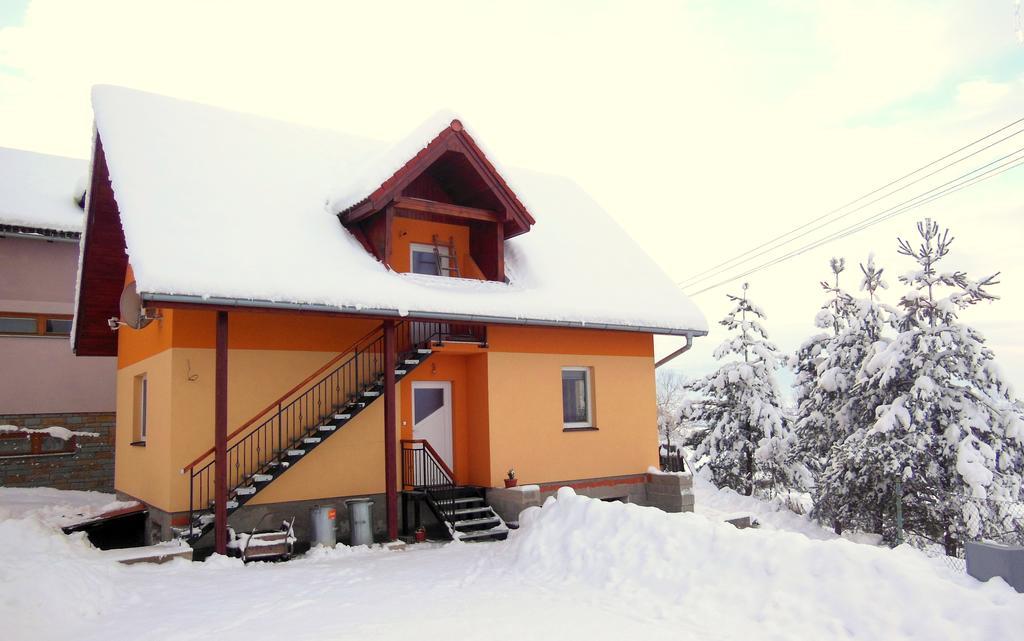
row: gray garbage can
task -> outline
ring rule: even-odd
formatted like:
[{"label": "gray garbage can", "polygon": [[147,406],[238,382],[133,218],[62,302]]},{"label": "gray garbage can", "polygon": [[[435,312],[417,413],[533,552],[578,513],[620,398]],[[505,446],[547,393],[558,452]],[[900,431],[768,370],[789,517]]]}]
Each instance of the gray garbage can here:
[{"label": "gray garbage can", "polygon": [[316,505],[311,512],[311,545],[321,545],[332,548],[335,547],[337,541],[336,532],[336,509],[332,506],[324,506]]},{"label": "gray garbage can", "polygon": [[355,546],[360,545],[369,545],[373,543],[372,520],[372,508],[374,501],[368,498],[361,498],[357,499],[350,499],[345,502],[348,509],[351,538],[351,545]]}]

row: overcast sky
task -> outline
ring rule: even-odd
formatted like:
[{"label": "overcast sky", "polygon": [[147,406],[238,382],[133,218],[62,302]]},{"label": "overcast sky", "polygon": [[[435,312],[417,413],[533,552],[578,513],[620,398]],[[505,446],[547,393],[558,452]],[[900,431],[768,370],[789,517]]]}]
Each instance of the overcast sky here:
[{"label": "overcast sky", "polygon": [[[90,85],[112,83],[381,139],[398,139],[440,107],[457,111],[503,163],[567,175],[585,187],[672,276],[680,281],[827,212],[1024,115],[1024,47],[1018,39],[1014,0],[802,2],[410,2],[308,3],[1,0],[0,13],[0,145],[80,157],[87,156],[91,133]],[[987,335],[1010,381],[1024,390],[1024,197],[1023,167],[747,277],[777,343],[788,352],[811,334],[830,255],[846,256],[851,266],[846,285],[855,288],[856,264],[872,251],[890,276],[892,303],[902,289],[895,276],[912,266],[895,252],[897,235],[912,236],[916,220],[927,215],[952,228],[957,238],[946,267],[967,269],[974,276],[1002,270],[1001,300],[963,315]],[[738,282],[694,296],[712,324],[712,334],[674,363],[693,376],[712,368],[711,350],[723,337],[715,323],[728,308],[725,292],[738,290]],[[1023,135],[840,221],[852,223],[1023,146]],[[677,345],[668,339],[657,344],[662,354]],[[842,224],[801,239],[807,242]]]}]

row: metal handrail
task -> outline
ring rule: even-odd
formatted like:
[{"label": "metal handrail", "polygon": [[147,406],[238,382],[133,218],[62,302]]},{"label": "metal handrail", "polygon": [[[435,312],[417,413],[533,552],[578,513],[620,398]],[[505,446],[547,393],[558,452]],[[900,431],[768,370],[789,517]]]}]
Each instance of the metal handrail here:
[{"label": "metal handrail", "polygon": [[405,445],[422,445],[424,450],[429,454],[434,464],[436,464],[445,475],[449,483],[454,484],[455,475],[442,458],[431,445],[427,439],[403,439],[401,442],[404,450],[415,450],[418,448],[412,447],[406,448]]},{"label": "metal handrail", "polygon": [[[236,436],[255,423],[260,418],[276,408],[280,409],[283,402],[312,381],[318,376],[347,355],[351,355],[358,350],[358,346],[376,333],[381,331],[381,326],[377,326],[352,344],[349,348],[333,357],[326,363],[280,397],[271,403],[227,436],[229,442]],[[193,469],[196,465],[215,452],[215,445],[182,468],[183,472]]]},{"label": "metal handrail", "polygon": [[447,522],[453,529],[458,518],[456,512],[457,506],[455,502],[457,486],[453,472],[426,439],[407,439],[401,441],[402,449],[402,489],[419,490],[428,496],[437,516]]}]

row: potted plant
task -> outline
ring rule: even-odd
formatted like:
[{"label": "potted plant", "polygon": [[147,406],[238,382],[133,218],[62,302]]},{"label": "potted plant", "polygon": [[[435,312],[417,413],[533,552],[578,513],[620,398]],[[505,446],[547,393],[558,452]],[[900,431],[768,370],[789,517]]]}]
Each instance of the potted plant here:
[{"label": "potted plant", "polygon": [[422,525],[415,530],[415,540],[417,543],[426,541],[426,532],[425,527]]},{"label": "potted plant", "polygon": [[510,468],[507,474],[507,477],[504,482],[506,488],[511,488],[516,486],[518,481],[516,474],[514,469]]}]

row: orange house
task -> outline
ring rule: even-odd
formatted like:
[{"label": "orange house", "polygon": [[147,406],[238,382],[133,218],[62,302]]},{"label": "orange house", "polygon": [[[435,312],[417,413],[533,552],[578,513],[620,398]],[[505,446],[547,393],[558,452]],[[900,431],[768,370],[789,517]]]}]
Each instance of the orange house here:
[{"label": "orange house", "polygon": [[[300,539],[307,533],[309,509],[360,497],[374,498],[373,519],[378,539],[393,539],[425,519],[455,539],[502,539],[521,511],[566,484],[590,495],[680,510],[692,507],[674,478],[649,473],[658,464],[653,335],[699,336],[707,333],[704,318],[670,280],[588,196],[567,179],[498,167],[460,121],[449,116],[433,119],[394,146],[114,87],[96,87],[93,94],[96,130],[73,338],[77,356],[118,356],[116,490],[148,505],[153,539],[183,535],[195,544],[224,548],[229,530],[295,518]],[[510,473],[519,486],[505,488]]]}]

